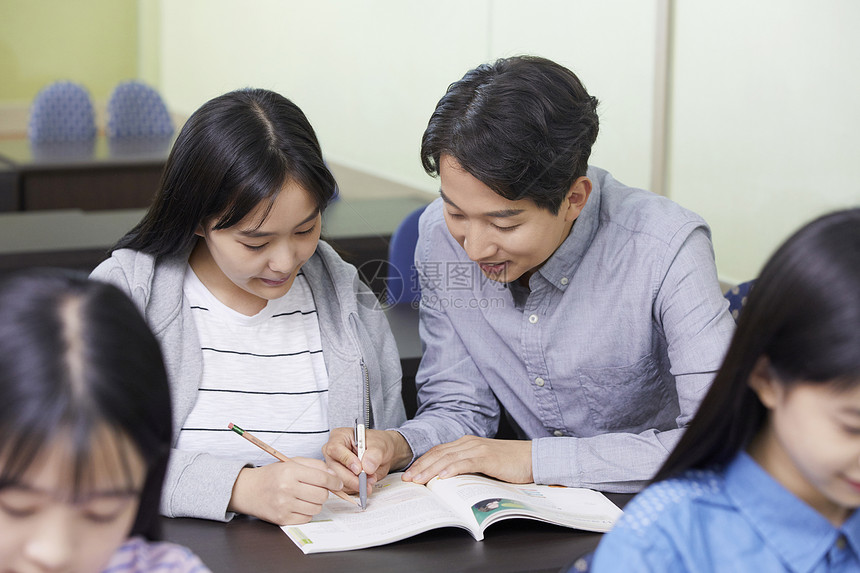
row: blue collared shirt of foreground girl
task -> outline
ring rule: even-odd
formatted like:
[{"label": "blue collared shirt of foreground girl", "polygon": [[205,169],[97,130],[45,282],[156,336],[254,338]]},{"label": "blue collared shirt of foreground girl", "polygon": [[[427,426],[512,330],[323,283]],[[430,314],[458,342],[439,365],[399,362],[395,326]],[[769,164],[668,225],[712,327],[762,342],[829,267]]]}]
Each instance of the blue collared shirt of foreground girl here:
[{"label": "blue collared shirt of foreground girl", "polygon": [[627,505],[624,515],[610,534],[602,540],[592,566],[593,571],[643,571],[669,573],[680,571],[736,571],[741,562],[747,571],[836,572],[860,571],[860,513],[854,512],[841,527],[834,526],[826,518],[795,496],[766,472],[747,453],[740,453],[724,471],[692,470],[677,478],[661,482],[647,489]]}]

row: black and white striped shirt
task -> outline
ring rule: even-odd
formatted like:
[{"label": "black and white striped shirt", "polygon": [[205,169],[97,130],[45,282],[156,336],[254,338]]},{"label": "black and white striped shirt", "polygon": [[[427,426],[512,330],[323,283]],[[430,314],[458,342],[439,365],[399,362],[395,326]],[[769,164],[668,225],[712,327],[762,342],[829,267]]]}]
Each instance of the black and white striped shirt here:
[{"label": "black and white striped shirt", "polygon": [[322,353],[318,317],[311,290],[303,273],[298,274],[289,292],[279,299],[270,301],[262,311],[250,317],[234,311],[216,299],[188,266],[183,291],[190,302],[203,353],[203,375],[196,404],[182,426],[176,448],[188,451],[204,451],[217,456],[242,460],[260,466],[277,460],[226,428],[231,422],[252,433],[289,457],[297,456],[322,458],[321,448],[328,438],[328,378]]}]

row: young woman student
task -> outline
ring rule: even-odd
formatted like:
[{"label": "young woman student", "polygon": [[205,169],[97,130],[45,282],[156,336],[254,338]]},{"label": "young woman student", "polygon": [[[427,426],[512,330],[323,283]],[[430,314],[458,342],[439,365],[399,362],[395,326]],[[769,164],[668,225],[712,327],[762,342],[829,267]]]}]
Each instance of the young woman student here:
[{"label": "young woman student", "polygon": [[[174,424],[173,449],[160,509],[164,515],[229,520],[238,512],[279,524],[303,523],[319,512],[330,491],[342,489],[342,483],[322,460],[321,449],[332,427],[352,426],[356,418],[375,428],[392,428],[404,421],[399,356],[388,323],[369,289],[359,281],[356,269],[342,260],[320,237],[321,214],[335,193],[335,181],[325,164],[314,131],[299,107],[280,95],[259,88],[231,92],[208,101],[189,118],[177,137],[154,201],[141,222],[116,244],[111,256],[91,276],[117,284],[138,304],[162,345],[172,391]],[[249,431],[292,459],[283,463],[227,430],[231,422]]]},{"label": "young woman student", "polygon": [[159,538],[158,504],[170,449],[171,432],[169,387],[158,343],[133,303],[114,286],[64,274],[33,272],[5,278],[0,285],[0,509],[0,571],[74,571],[78,573],[168,571],[184,573],[209,571],[192,552],[175,544],[152,541]]},{"label": "young woman student", "polygon": [[599,544],[591,570],[596,572],[763,571],[821,572],[860,571],[860,442],[860,208],[820,217],[789,238],[766,264],[749,297],[721,370],[683,438],[654,478],[654,483],[632,500],[616,527]]}]

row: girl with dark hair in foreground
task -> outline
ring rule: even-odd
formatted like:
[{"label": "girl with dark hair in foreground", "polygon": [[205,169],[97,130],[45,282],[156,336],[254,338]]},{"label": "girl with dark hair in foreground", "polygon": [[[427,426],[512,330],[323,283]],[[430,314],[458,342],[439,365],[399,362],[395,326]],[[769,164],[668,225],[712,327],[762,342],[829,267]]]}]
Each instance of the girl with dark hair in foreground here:
[{"label": "girl with dark hair in foreground", "polygon": [[151,570],[200,573],[209,571],[189,550],[159,541],[158,503],[170,449],[171,428],[168,384],[158,344],[134,304],[115,287],[60,273],[32,272],[5,279],[0,285],[0,533],[0,570],[11,571],[143,572]]},{"label": "girl with dark hair in foreground", "polygon": [[860,571],[860,441],[860,208],[820,217],[797,232],[782,245],[764,267],[740,316],[737,330],[718,375],[684,436],[648,487],[627,506],[624,517],[601,542],[591,570],[600,572],[747,571]]}]

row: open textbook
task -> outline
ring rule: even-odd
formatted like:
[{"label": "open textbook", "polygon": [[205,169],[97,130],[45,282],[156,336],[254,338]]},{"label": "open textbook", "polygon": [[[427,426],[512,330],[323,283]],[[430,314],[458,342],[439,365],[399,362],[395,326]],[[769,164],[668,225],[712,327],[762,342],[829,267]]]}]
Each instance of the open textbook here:
[{"label": "open textbook", "polygon": [[441,480],[435,477],[426,486],[402,481],[400,473],[393,473],[377,483],[364,511],[332,495],[324,505],[322,511],[307,524],[281,527],[305,554],[358,549],[386,544],[437,528],[452,526],[464,528],[477,540],[482,540],[485,528],[497,521],[513,518],[529,518],[578,529],[601,532],[608,531],[623,512],[600,492],[587,489],[527,484],[510,484],[482,476],[462,475]]}]

